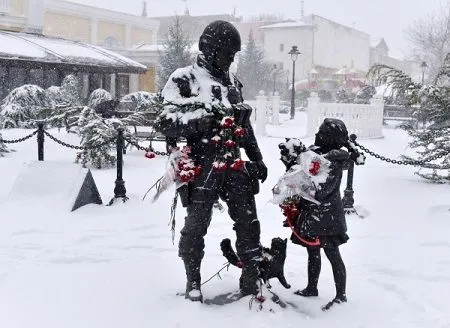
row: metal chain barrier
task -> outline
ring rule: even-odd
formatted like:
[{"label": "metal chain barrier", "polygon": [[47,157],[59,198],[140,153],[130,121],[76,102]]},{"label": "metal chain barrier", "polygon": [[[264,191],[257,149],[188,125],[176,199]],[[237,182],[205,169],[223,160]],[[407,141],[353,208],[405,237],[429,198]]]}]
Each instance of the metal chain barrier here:
[{"label": "metal chain barrier", "polygon": [[0,142],[7,143],[5,144],[10,144],[19,143],[31,138],[32,137],[38,133],[38,130],[35,130],[34,132],[29,135],[26,136],[22,138],[10,140],[0,139]]},{"label": "metal chain barrier", "polygon": [[389,163],[400,165],[405,165],[420,166],[424,168],[437,169],[450,169],[450,164],[444,165],[432,164],[428,163],[434,160],[439,159],[450,154],[450,150],[443,150],[437,154],[431,157],[426,160],[399,160],[391,159],[376,153],[363,146],[354,140],[353,142],[356,146],[370,155],[376,158]]},{"label": "metal chain barrier", "polygon": [[94,146],[88,147],[78,146],[72,145],[58,139],[46,131],[44,129],[44,134],[57,143],[63,146],[74,149],[78,150],[82,150],[97,149],[102,147],[110,143],[115,142],[116,138],[117,137],[114,137],[100,144]]},{"label": "metal chain barrier", "polygon": [[133,139],[128,138],[124,138],[124,140],[135,147],[139,150],[147,152],[152,152],[156,154],[157,155],[165,156],[169,156],[171,154],[167,152],[155,151],[151,146],[147,148],[139,145],[138,142],[131,140]]}]

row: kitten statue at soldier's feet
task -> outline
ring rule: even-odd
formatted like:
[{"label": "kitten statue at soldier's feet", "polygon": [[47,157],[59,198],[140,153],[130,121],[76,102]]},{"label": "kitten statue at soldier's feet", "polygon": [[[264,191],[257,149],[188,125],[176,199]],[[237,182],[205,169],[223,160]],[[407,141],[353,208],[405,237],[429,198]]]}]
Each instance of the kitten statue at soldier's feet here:
[{"label": "kitten statue at soldier's feet", "polygon": [[[287,282],[284,273],[284,266],[286,257],[287,239],[277,238],[273,238],[271,244],[271,248],[263,248],[262,255],[259,265],[259,278],[263,280],[267,284],[271,278],[277,278],[283,286],[287,289],[291,287]],[[224,256],[231,264],[240,268],[244,265],[240,260],[233,248],[230,239],[223,239],[220,245]]]}]

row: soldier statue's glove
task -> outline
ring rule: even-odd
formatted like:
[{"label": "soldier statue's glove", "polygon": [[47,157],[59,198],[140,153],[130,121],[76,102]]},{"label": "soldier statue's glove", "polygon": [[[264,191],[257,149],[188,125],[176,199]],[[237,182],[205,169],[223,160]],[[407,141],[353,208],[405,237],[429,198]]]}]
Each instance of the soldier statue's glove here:
[{"label": "soldier statue's glove", "polygon": [[268,174],[268,170],[265,164],[262,160],[258,160],[260,161],[256,161],[256,165],[258,170],[258,179],[261,180],[261,183],[265,183],[264,182],[267,178]]},{"label": "soldier statue's glove", "polygon": [[289,170],[293,165],[297,164],[297,159],[300,154],[306,150],[305,146],[299,139],[293,138],[286,138],[286,142],[278,144],[280,150],[281,160],[286,167],[286,170]]},{"label": "soldier statue's glove", "polygon": [[233,105],[233,116],[235,119],[235,124],[242,127],[246,127],[249,126],[250,122],[250,118],[252,111],[252,107],[247,104],[246,104],[240,103],[242,104]]},{"label": "soldier statue's glove", "polygon": [[358,151],[351,151],[349,152],[350,156],[350,159],[354,161],[356,165],[363,165],[365,164],[366,156],[363,154],[365,153],[361,153]]}]

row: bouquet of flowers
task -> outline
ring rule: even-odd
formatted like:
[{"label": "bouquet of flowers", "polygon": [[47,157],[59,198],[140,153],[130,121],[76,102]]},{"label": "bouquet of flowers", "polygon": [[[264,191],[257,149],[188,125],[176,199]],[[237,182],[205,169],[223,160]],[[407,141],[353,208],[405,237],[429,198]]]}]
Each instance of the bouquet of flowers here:
[{"label": "bouquet of flowers", "polygon": [[233,162],[230,164],[230,168],[234,170],[241,170],[244,166],[244,161],[240,158],[239,149],[239,141],[241,137],[245,136],[247,132],[245,128],[237,125],[233,116],[225,116],[220,123],[220,132],[211,138],[210,142],[220,148],[216,159],[213,164],[214,169],[220,172],[226,171],[230,158]]},{"label": "bouquet of flowers", "polygon": [[190,158],[191,148],[185,145],[182,149],[178,148],[173,149],[169,157],[168,163],[166,167],[166,172],[154,185],[157,189],[156,193],[152,201],[156,201],[162,193],[169,188],[172,184],[176,184],[177,189],[191,181],[201,174],[202,170],[202,166],[195,164],[192,158]]},{"label": "bouquet of flowers", "polygon": [[279,179],[277,183],[272,190],[273,194],[273,198],[272,202],[276,204],[291,203],[293,199],[303,198],[317,204],[321,204],[315,199],[315,194],[318,188],[320,188],[319,184],[325,182],[328,177],[330,162],[322,156],[310,150],[308,150],[299,154],[297,160],[298,164],[294,165],[284,174]]}]

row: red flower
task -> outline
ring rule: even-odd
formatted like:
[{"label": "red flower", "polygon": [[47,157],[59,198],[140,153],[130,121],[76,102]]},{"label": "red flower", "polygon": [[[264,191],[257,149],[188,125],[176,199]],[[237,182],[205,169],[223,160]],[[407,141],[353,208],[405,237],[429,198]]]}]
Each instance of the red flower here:
[{"label": "red flower", "polygon": [[237,170],[241,170],[244,166],[245,162],[241,159],[235,159],[234,163],[232,163],[230,167],[234,170],[239,171]]},{"label": "red flower", "polygon": [[284,216],[288,219],[292,219],[298,216],[299,212],[299,210],[296,204],[294,203],[290,203],[284,204],[284,203],[279,205],[282,210]]},{"label": "red flower", "polygon": [[199,165],[197,166],[195,166],[194,171],[194,176],[196,177],[200,175],[202,171],[202,167]]},{"label": "red flower", "polygon": [[309,172],[311,175],[315,176],[319,173],[320,167],[320,162],[316,161],[312,161],[311,164],[311,168],[310,166]]},{"label": "red flower", "polygon": [[247,132],[245,128],[239,127],[235,129],[233,133],[235,137],[241,137],[245,136]]},{"label": "red flower", "polygon": [[224,172],[227,168],[228,167],[227,163],[223,162],[214,162],[213,165],[214,169],[219,172]]},{"label": "red flower", "polygon": [[191,153],[191,147],[189,146],[183,146],[182,151],[181,149],[182,153],[189,154]]},{"label": "red flower", "polygon": [[194,177],[195,174],[193,170],[191,170],[183,171],[185,170],[181,171],[180,170],[179,177],[182,182],[187,182],[191,181]]},{"label": "red flower", "polygon": [[225,117],[224,117],[221,122],[221,127],[224,128],[231,128],[233,126],[234,122],[234,118],[229,116]]},{"label": "red flower", "polygon": [[151,152],[146,152],[145,155],[146,158],[151,159],[155,158],[156,156],[156,154],[154,152],[150,151]]},{"label": "red flower", "polygon": [[232,148],[236,146],[236,142],[230,139],[226,140],[228,141],[225,141],[224,145],[229,148]]},{"label": "red flower", "polygon": [[219,144],[221,141],[222,140],[220,136],[216,135],[210,139],[210,142],[213,144]]}]

